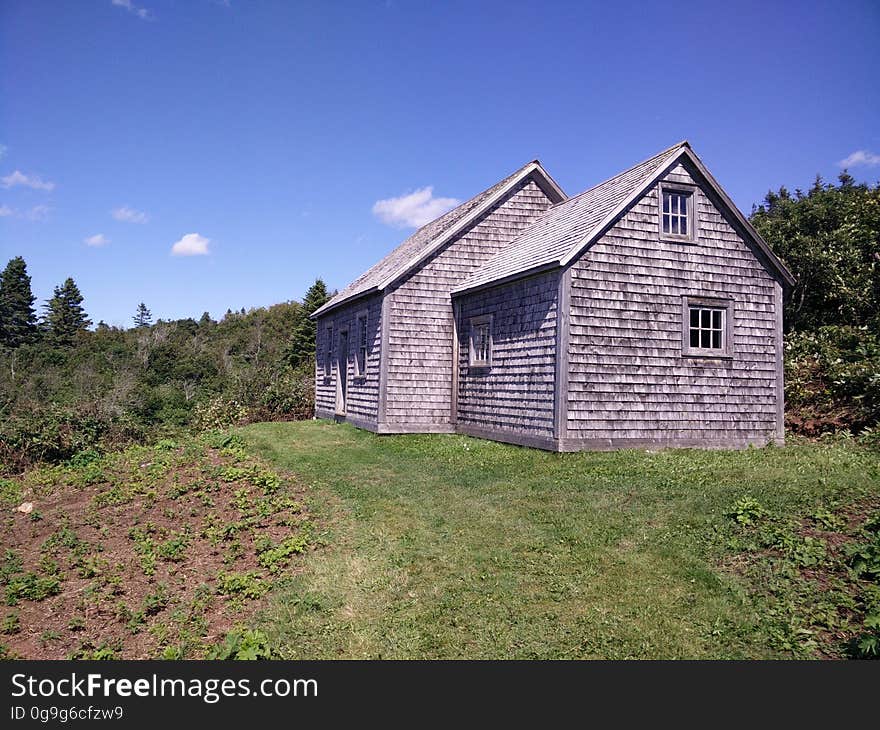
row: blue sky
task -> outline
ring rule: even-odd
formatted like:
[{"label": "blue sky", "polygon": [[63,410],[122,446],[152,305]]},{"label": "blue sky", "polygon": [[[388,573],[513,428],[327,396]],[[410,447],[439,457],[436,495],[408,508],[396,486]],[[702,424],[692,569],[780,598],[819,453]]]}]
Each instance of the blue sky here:
[{"label": "blue sky", "polygon": [[317,275],[341,288],[405,237],[425,216],[478,192],[537,157],[569,194],[578,192],[685,137],[746,214],[771,186],[808,187],[817,173],[834,180],[843,160],[858,152],[849,170],[858,180],[880,180],[880,4],[872,2],[640,3],[434,2],[259,2],[203,0],[4,0],[0,5],[0,263],[24,255],[41,301],[68,275],[77,279],[91,318],[128,326],[138,301],[146,301],[156,317],[175,318],[300,298]]}]

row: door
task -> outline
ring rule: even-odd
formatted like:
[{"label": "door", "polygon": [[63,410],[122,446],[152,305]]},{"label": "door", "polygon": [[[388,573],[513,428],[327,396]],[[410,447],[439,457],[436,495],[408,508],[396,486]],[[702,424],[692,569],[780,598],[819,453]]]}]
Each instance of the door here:
[{"label": "door", "polygon": [[349,350],[347,329],[339,331],[339,342],[337,366],[337,394],[336,411],[338,415],[345,415],[346,411],[347,392],[348,358]]}]

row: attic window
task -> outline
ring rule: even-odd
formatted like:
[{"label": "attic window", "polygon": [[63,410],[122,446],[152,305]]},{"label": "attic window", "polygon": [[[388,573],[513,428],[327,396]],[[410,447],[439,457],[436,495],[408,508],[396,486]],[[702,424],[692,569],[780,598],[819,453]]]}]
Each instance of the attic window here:
[{"label": "attic window", "polygon": [[469,363],[471,367],[480,368],[487,368],[491,366],[492,354],[492,315],[484,315],[479,317],[475,317],[470,320],[470,352]]},{"label": "attic window", "polygon": [[678,240],[693,241],[695,225],[694,189],[661,185],[660,190],[661,207],[660,214],[660,238]]}]

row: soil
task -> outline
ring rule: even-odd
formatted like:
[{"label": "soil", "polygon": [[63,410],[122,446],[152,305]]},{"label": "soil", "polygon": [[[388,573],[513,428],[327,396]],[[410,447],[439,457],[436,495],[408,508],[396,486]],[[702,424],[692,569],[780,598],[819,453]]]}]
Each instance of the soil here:
[{"label": "soil", "polygon": [[[246,514],[240,507],[266,497],[266,490],[243,479],[230,482],[217,478],[218,472],[238,461],[210,448],[189,464],[177,451],[167,471],[124,503],[99,506],[119,479],[87,486],[62,483],[24,495],[35,507],[30,515],[15,510],[6,518],[1,547],[14,552],[23,562],[23,571],[48,575],[47,558],[57,562],[61,592],[38,601],[26,600],[0,610],[0,616],[18,613],[19,632],[0,636],[10,654],[29,659],[90,658],[93,650],[108,646],[116,659],[160,658],[165,647],[179,647],[186,658],[202,656],[234,626],[244,624],[267,600],[217,594],[217,574],[256,572],[264,580],[273,581],[301,571],[302,556],[295,554],[280,575],[271,575],[258,561],[256,541],[267,538],[274,544],[297,532],[310,520],[303,505],[307,490],[286,476],[275,494],[294,499],[299,505],[283,506],[263,519],[257,515],[230,539],[217,539],[205,526],[240,524]],[[156,557],[154,574],[144,568],[134,529],[157,544],[187,533],[189,543],[170,558]],[[149,461],[133,465],[132,483],[139,483],[153,464]],[[66,539],[59,544],[59,530],[67,526]],[[150,598],[165,593],[167,604]],[[130,617],[144,611],[143,622]]]}]

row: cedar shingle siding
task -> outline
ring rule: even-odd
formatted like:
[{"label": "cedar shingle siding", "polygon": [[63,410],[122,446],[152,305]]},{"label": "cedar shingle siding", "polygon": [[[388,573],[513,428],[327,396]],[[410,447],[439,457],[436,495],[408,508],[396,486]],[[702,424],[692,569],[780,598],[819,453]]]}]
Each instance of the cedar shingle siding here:
[{"label": "cedar shingle siding", "polygon": [[[745,242],[701,189],[696,189],[698,217],[696,244],[661,241],[658,229],[658,189],[656,185],[572,266],[567,432],[571,448],[655,444],[741,446],[750,443],[762,444],[777,437],[776,301],[774,280]],[[682,296],[734,299],[733,358],[682,357]],[[680,165],[663,179],[694,183],[691,177]]]},{"label": "cedar shingle siding", "polygon": [[545,210],[551,202],[534,181],[530,179],[519,186],[475,225],[431,257],[424,264],[386,295],[390,300],[388,373],[385,417],[390,430],[398,425],[408,430],[426,426],[433,430],[452,430],[451,414],[453,345],[452,305],[450,291],[489,258],[498,253]]},{"label": "cedar shingle siding", "polygon": [[[316,416],[343,419],[378,432],[459,432],[554,450],[650,445],[732,447],[782,440],[782,290],[792,277],[740,214],[686,143],[679,144],[573,198],[567,198],[537,162],[531,164],[421,229],[317,312],[318,330],[316,373]],[[690,356],[687,345],[688,303],[723,309],[730,341],[726,349]],[[672,240],[660,232],[659,186],[676,185],[691,193],[696,226],[693,240]],[[470,339],[472,319],[491,322],[491,364],[487,367],[471,366]],[[355,376],[359,315],[368,311],[368,372]],[[347,394],[343,409],[339,376],[339,332],[349,329]],[[333,326],[334,362],[330,376],[324,376],[327,325]]]},{"label": "cedar shingle siding", "polygon": [[[457,422],[461,431],[475,435],[485,435],[496,432],[507,440],[516,440],[516,434],[543,439],[548,446],[554,435],[554,409],[558,272],[550,272],[489,289],[464,297],[458,302],[459,374],[458,383]],[[470,319],[492,313],[492,364],[490,368],[469,367]]]}]

